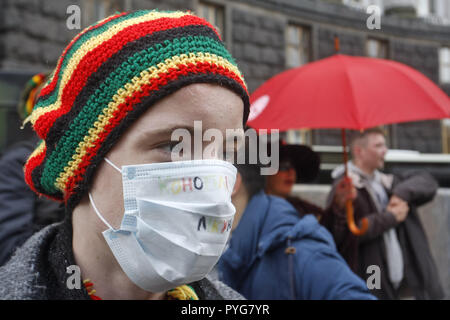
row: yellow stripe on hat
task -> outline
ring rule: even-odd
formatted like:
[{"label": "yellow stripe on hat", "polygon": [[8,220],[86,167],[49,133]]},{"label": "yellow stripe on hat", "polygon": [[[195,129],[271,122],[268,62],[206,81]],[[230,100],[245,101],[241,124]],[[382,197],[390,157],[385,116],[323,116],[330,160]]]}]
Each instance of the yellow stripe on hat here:
[{"label": "yellow stripe on hat", "polygon": [[46,144],[44,140],[41,140],[37,148],[32,152],[28,158],[28,160],[32,158],[37,156],[43,152],[46,146]]}]

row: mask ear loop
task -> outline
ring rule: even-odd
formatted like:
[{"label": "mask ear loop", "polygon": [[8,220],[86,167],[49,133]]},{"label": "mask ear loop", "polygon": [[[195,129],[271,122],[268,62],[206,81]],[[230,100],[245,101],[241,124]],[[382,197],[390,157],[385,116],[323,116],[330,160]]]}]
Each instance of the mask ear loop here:
[{"label": "mask ear loop", "polygon": [[122,173],[122,170],[119,168],[113,163],[108,159],[105,157],[104,160],[114,168],[121,173]]},{"label": "mask ear loop", "polygon": [[97,215],[100,219],[108,228],[113,230],[116,231],[103,217],[100,213],[95,204],[92,197],[91,193],[89,191],[89,198],[92,206]]},{"label": "mask ear loop", "polygon": [[[91,193],[89,191],[89,196],[90,202],[94,210],[99,218],[110,230],[118,231],[112,227],[103,217],[100,213],[95,204],[92,197]],[[123,172],[117,166],[108,159],[105,156],[104,160],[120,173]]]}]

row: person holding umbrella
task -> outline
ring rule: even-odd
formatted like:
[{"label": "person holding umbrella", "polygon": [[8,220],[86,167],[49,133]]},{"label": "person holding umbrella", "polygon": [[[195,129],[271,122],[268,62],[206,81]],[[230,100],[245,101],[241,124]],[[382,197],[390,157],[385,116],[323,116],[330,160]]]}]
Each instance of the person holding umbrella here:
[{"label": "person holding umbrella", "polygon": [[[326,216],[327,224],[334,237],[338,249],[354,272],[366,280],[372,275],[367,272],[369,266],[378,266],[380,271],[380,284],[370,291],[380,299],[441,299],[444,295],[440,283],[436,267],[432,257],[425,233],[421,224],[416,208],[432,200],[437,191],[438,185],[432,176],[425,172],[406,172],[400,176],[388,175],[379,171],[384,166],[384,159],[387,149],[383,131],[377,127],[363,132],[355,132],[350,144],[353,160],[347,164],[349,177],[357,190],[357,195],[353,202],[355,220],[357,224],[365,217],[369,222],[367,231],[359,236],[352,234],[348,228],[344,210],[331,216]],[[345,172],[342,164],[332,172],[332,177],[338,182]],[[330,203],[337,188],[335,183],[330,194]]]}]

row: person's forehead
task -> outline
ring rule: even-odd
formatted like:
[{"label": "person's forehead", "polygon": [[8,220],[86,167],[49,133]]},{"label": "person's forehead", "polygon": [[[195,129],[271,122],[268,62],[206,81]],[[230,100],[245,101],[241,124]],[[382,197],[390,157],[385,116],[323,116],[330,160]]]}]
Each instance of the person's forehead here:
[{"label": "person's forehead", "polygon": [[379,133],[370,133],[367,137],[370,142],[375,143],[379,143],[385,141],[385,138],[383,134]]},{"label": "person's forehead", "polygon": [[243,101],[239,96],[230,90],[217,85],[207,84],[192,84],[178,90],[150,107],[137,121],[135,125],[130,128],[135,134],[150,134],[154,132],[171,132],[179,128],[184,128],[193,133],[194,131],[194,122],[197,121],[197,128],[201,127],[202,131],[212,128],[216,128],[219,130],[228,129],[242,128],[243,110]]}]

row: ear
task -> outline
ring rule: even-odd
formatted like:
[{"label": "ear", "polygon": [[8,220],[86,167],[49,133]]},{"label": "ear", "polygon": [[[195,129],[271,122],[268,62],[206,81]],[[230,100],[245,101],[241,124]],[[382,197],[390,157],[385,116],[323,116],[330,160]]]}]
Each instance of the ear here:
[{"label": "ear", "polygon": [[232,197],[236,195],[239,191],[242,185],[242,177],[240,173],[238,172],[236,176],[236,179],[233,190],[231,195]]}]

